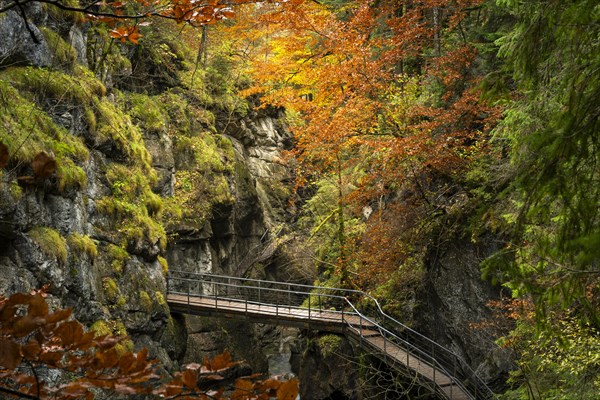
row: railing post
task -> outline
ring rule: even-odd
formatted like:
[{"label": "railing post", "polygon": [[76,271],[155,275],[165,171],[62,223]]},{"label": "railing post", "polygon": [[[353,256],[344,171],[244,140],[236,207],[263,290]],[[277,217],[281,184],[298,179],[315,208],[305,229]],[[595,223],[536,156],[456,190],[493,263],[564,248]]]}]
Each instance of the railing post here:
[{"label": "railing post", "polygon": [[187,283],[187,303],[189,307],[190,301],[190,281],[188,278]]},{"label": "railing post", "polygon": [[218,297],[216,284],[217,283],[213,282],[213,288],[215,303],[215,309],[219,308],[218,307]]},{"label": "railing post", "polygon": [[384,333],[383,337],[384,341],[384,362],[388,363],[387,362],[387,351],[386,347],[387,339]]},{"label": "railing post", "polygon": [[311,297],[309,293],[308,300],[308,318],[310,321],[311,317]]},{"label": "railing post", "polygon": [[359,314],[359,342],[361,347],[362,347],[362,343],[363,337],[362,329],[363,325],[362,320],[362,314]]},{"label": "railing post", "polygon": [[258,303],[261,303],[261,283],[262,282],[258,281]]},{"label": "railing post", "polygon": [[291,307],[291,288],[290,284],[287,285],[288,295],[288,307],[292,308]]},{"label": "railing post", "polygon": [[433,380],[435,384],[436,382],[436,373],[437,365],[435,355],[435,348],[433,342],[431,342],[431,353],[433,368]]},{"label": "railing post", "polygon": [[319,292],[318,297],[318,303],[319,311],[320,313],[322,312],[321,301],[321,297]]}]

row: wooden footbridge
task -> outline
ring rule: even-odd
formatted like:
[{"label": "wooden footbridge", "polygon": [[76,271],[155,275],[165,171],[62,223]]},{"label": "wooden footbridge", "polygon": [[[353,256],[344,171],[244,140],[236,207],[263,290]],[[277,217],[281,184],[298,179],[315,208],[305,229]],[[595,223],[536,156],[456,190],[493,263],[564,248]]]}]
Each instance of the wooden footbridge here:
[{"label": "wooden footbridge", "polygon": [[453,400],[480,400],[496,399],[495,395],[464,361],[457,355],[385,314],[375,299],[365,293],[358,291],[207,274],[170,271],[167,281],[167,302],[172,312],[217,317],[242,318],[255,322],[285,325],[343,334],[363,348],[400,372],[418,377],[422,385],[428,387],[442,398]]}]

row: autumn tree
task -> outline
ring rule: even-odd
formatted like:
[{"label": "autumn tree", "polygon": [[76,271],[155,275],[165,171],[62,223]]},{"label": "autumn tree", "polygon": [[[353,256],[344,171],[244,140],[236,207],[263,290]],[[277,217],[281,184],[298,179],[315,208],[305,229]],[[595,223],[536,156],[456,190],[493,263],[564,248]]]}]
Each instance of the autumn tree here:
[{"label": "autumn tree", "polygon": [[[274,10],[258,9],[257,20],[270,36],[255,59],[253,73],[257,83],[244,94],[250,95],[260,94],[263,103],[285,106],[291,116],[296,142],[295,155],[300,162],[302,175],[310,181],[320,176],[337,182],[337,204],[335,217],[322,216],[337,225],[338,271],[345,281],[348,277],[350,259],[356,260],[356,249],[350,248],[361,240],[350,239],[345,222],[356,216],[363,206],[382,204],[379,200],[391,196],[401,185],[412,185],[421,202],[436,208],[426,190],[427,182],[422,180],[432,172],[452,176],[463,170],[473,156],[480,153],[495,112],[478,101],[477,78],[471,70],[478,51],[464,39],[464,25],[471,12],[480,6],[480,1],[443,2],[434,0],[402,4],[395,2],[327,2],[323,4],[297,1],[283,3]],[[352,202],[360,207],[348,207]]]}]

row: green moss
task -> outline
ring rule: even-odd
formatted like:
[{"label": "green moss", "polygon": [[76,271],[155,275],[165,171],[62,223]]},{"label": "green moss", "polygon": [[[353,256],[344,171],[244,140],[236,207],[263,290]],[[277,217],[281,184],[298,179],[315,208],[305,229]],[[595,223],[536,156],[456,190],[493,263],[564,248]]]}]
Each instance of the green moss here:
[{"label": "green moss", "polygon": [[90,331],[94,333],[96,337],[101,336],[111,335],[113,334],[112,330],[107,323],[103,320],[98,320],[92,324],[89,329]]},{"label": "green moss", "polygon": [[165,276],[168,274],[169,268],[167,260],[163,257],[162,256],[158,256],[157,259],[160,265],[164,276]]},{"label": "green moss", "polygon": [[146,176],[153,182],[156,180],[156,172],[151,165],[151,157],[144,143],[141,131],[132,122],[129,116],[113,103],[106,99],[103,99],[96,104],[96,113],[97,117],[96,122],[96,134],[113,140],[121,151],[129,158],[130,163],[141,168]]},{"label": "green moss", "polygon": [[35,227],[26,234],[39,246],[43,253],[50,257],[54,257],[60,264],[65,264],[67,260],[67,241],[55,230],[48,227]]},{"label": "green moss", "polygon": [[149,96],[144,94],[128,93],[124,102],[128,107],[129,113],[133,119],[137,123],[147,131],[160,132],[165,132],[169,118],[167,112],[162,106],[160,98]]},{"label": "green moss", "polygon": [[111,260],[111,266],[114,272],[119,275],[121,274],[126,263],[130,258],[129,254],[126,250],[121,247],[117,246],[113,244],[108,244],[106,248],[106,252],[107,252]]},{"label": "green moss", "polygon": [[139,300],[141,308],[145,311],[148,312],[152,311],[153,307],[153,302],[148,293],[147,292],[143,290],[139,292]]},{"label": "green moss", "polygon": [[96,337],[110,335],[122,338],[125,338],[114,346],[118,354],[123,354],[126,352],[130,352],[134,350],[134,343],[128,338],[128,333],[125,326],[121,320],[110,320],[106,321],[102,320],[98,320],[92,324],[89,329],[92,332],[94,332]]},{"label": "green moss", "polygon": [[98,254],[98,250],[96,244],[90,237],[86,235],[82,235],[75,233],[67,236],[67,241],[71,249],[81,254],[86,254],[91,259],[95,259]]},{"label": "green moss", "polygon": [[118,286],[115,280],[109,277],[104,277],[102,280],[102,285],[105,296],[107,300],[111,303],[116,304],[122,295]]},{"label": "green moss", "polygon": [[41,150],[54,153],[54,149],[63,154],[68,153],[78,159],[87,159],[89,153],[81,141],[68,134],[65,129],[57,125],[42,111],[33,103],[22,97],[18,91],[7,83],[0,80],[0,106],[3,112],[0,116],[0,133],[3,143],[8,146],[10,154],[19,161],[31,161]]},{"label": "green moss", "polygon": [[328,334],[330,335],[325,335],[318,338],[316,342],[320,350],[323,357],[327,357],[333,354],[340,349],[342,343],[342,339],[339,335]]},{"label": "green moss", "polygon": [[166,233],[160,221],[160,212],[162,208],[162,199],[151,191],[150,184],[146,175],[139,169],[132,169],[120,164],[111,164],[107,170],[106,176],[111,186],[112,194],[97,201],[97,207],[99,211],[112,217],[113,221],[119,226],[116,232],[122,239],[124,246],[144,240],[158,244],[163,251],[166,247]]},{"label": "green moss", "polygon": [[67,104],[74,106],[93,106],[97,99],[106,95],[106,89],[104,85],[94,77],[90,71],[80,66],[76,66],[73,71],[73,75],[68,75],[62,72],[30,67],[21,67],[9,68],[0,72],[0,79],[8,82],[22,93],[29,93],[30,100],[34,100],[40,105],[45,104],[46,99],[55,99]]},{"label": "green moss", "polygon": [[[0,75],[0,121],[0,141],[8,146],[12,161],[29,164],[38,153],[44,152],[54,157],[57,162],[57,179],[58,189],[62,191],[72,188],[81,188],[87,185],[87,176],[79,164],[86,162],[89,157],[89,152],[81,138],[74,136],[62,127],[54,123],[52,119],[34,103],[35,97],[26,98],[22,96],[32,93],[20,89],[24,81],[19,81],[14,88],[8,81],[2,80],[7,73],[3,71]],[[10,70],[19,72],[15,75],[8,74],[9,78],[17,76],[27,81],[26,77],[35,76],[34,83],[42,84],[36,80],[41,78],[42,71],[30,68],[21,68]],[[32,86],[29,90],[34,90]]]},{"label": "green moss", "polygon": [[[75,12],[67,10],[64,10],[51,4],[44,4],[45,7],[50,17],[56,21],[60,22],[64,22],[77,23],[81,24],[85,22],[85,15],[80,12]],[[77,8],[81,7],[79,0],[61,0],[61,4],[65,6],[73,8]]]},{"label": "green moss", "polygon": [[61,68],[70,69],[76,63],[77,57],[76,50],[57,33],[53,30],[45,27],[41,27],[40,30],[44,36],[53,55],[53,65]]},{"label": "green moss", "polygon": [[156,291],[155,293],[155,297],[158,304],[162,306],[167,305],[166,300],[164,296],[161,291]]}]

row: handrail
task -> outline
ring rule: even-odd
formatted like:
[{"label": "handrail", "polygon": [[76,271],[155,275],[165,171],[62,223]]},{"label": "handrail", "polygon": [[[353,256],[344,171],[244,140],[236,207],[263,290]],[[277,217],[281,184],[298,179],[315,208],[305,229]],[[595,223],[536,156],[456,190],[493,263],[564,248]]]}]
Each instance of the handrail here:
[{"label": "handrail", "polygon": [[[170,271],[167,277],[167,293],[187,295],[189,305],[191,293],[191,283],[198,285],[198,291],[196,295],[215,299],[215,307],[218,299],[244,301],[246,313],[250,304],[274,306],[276,315],[283,315],[282,309],[307,310],[309,321],[311,317],[311,310],[326,311],[333,314],[341,314],[343,322],[352,328],[354,325],[346,318],[352,315],[360,319],[359,334],[362,344],[362,320],[366,321],[378,330],[384,341],[384,349],[388,341],[402,348],[407,354],[407,364],[410,355],[430,365],[433,369],[434,377],[438,370],[451,379],[453,385],[458,386],[473,399],[496,399],[495,395],[462,358],[436,342],[419,333],[386,314],[377,300],[367,293],[357,290],[270,281],[213,274],[178,271]],[[375,305],[375,312],[390,329],[362,313],[349,298],[355,296],[372,301]],[[323,309],[322,298],[337,302],[341,310],[331,309],[331,304],[325,304],[330,309]],[[173,281],[186,282],[185,292],[180,292],[173,288]],[[311,296],[316,296],[316,303],[311,304]],[[257,291],[254,299],[248,291]],[[273,301],[269,303],[268,293]],[[217,285],[224,293],[220,294]],[[308,304],[302,305],[308,298]],[[344,310],[346,307],[353,311]]]}]

